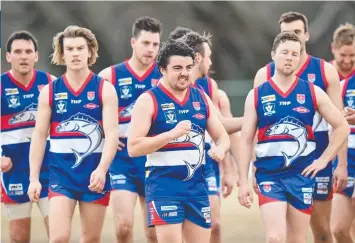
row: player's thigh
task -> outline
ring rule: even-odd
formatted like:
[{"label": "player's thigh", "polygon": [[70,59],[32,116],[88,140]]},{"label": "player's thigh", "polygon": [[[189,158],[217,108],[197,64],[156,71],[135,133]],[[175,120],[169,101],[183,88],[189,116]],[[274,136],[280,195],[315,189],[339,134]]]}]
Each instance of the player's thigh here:
[{"label": "player's thigh", "polygon": [[183,237],[185,243],[207,243],[210,241],[211,229],[209,228],[202,227],[188,220],[185,220],[182,227]]},{"label": "player's thigh", "polygon": [[214,196],[209,196],[210,207],[211,211],[211,216],[212,222],[211,220],[212,228],[215,224],[219,224],[221,219],[220,204],[220,199],[218,195],[212,195]]},{"label": "player's thigh", "polygon": [[41,198],[37,204],[38,207],[40,211],[42,216],[45,217],[49,216],[48,215],[49,209],[49,201],[48,197],[43,197],[45,198]]},{"label": "player's thigh", "polygon": [[80,200],[79,205],[81,224],[81,232],[82,238],[86,238],[89,240],[90,238],[92,242],[93,239],[99,239],[101,234],[105,216],[106,212],[107,206],[103,204],[92,202],[87,202],[81,201]]},{"label": "player's thigh", "polygon": [[329,228],[332,206],[332,200],[326,200],[322,201],[318,200],[314,200],[313,203],[312,207],[311,224],[313,230],[324,230],[325,228]]},{"label": "player's thigh", "polygon": [[287,210],[287,214],[286,218],[287,224],[287,243],[299,243],[306,242],[306,237],[308,232],[310,220],[310,214],[306,213],[305,212],[300,210],[289,204],[288,203]]},{"label": "player's thigh", "polygon": [[[161,243],[179,243],[183,242],[182,233],[182,223],[179,223],[175,224],[168,224],[156,225],[155,228],[158,242]],[[189,242],[184,242],[187,243]]]},{"label": "player's thigh", "polygon": [[330,222],[331,226],[331,229],[333,233],[341,232],[350,232],[351,227],[354,216],[354,210],[352,204],[351,198],[343,194],[337,193],[335,193],[333,199],[332,203],[331,218]]},{"label": "player's thigh", "polygon": [[20,240],[24,242],[29,242],[30,238],[31,220],[31,211],[32,205],[29,201],[25,203],[17,204],[5,204],[5,208],[9,222],[9,230],[10,238],[14,240],[15,239],[16,239]]},{"label": "player's thigh", "polygon": [[287,206],[287,202],[285,201],[274,201],[276,202],[271,202],[264,204],[260,206],[262,222],[267,236],[276,236],[281,238],[285,238],[286,236],[286,220]]},{"label": "player's thigh", "polygon": [[63,195],[58,195],[51,197],[50,195],[49,204],[48,218],[49,222],[49,233],[51,238],[57,238],[55,237],[61,238],[70,237],[72,219],[76,204],[76,200],[67,195],[61,194]]},{"label": "player's thigh", "polygon": [[136,204],[137,198],[137,193],[126,190],[115,190],[111,191],[111,203],[113,211],[115,224],[118,225],[126,222],[127,223],[131,224],[133,223],[134,213],[134,209]]}]

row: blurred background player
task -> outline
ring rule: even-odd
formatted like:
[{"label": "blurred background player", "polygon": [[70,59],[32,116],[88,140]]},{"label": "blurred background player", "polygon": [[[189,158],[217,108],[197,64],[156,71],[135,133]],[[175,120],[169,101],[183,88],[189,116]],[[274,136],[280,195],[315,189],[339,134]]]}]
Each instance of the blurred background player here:
[{"label": "blurred background player", "polygon": [[[340,191],[336,191],[333,198],[331,216],[331,227],[332,233],[336,243],[350,243],[355,242],[351,238],[350,231],[352,223],[354,219],[355,213],[355,209],[352,198],[354,191],[355,162],[355,132],[354,125],[351,125],[351,133],[348,139],[348,148],[347,157],[348,181],[347,186],[344,190]],[[346,107],[355,108],[354,100],[355,88],[355,76],[354,76],[341,82],[341,86],[343,97],[344,106]]]},{"label": "blurred background player", "polygon": [[38,194],[42,186],[38,179],[43,157],[47,132],[50,131],[50,141],[51,161],[49,167],[50,178],[49,205],[49,221],[50,243],[69,242],[71,233],[71,223],[76,204],[79,203],[81,223],[81,242],[100,242],[101,235],[106,209],[110,196],[110,185],[108,169],[116,153],[118,142],[118,101],[113,85],[92,72],[88,67],[95,64],[98,54],[98,43],[94,34],[88,29],[75,26],[69,26],[53,38],[53,50],[52,63],[66,66],[66,73],[48,85],[44,87],[39,98],[38,123],[36,123],[30,150],[30,183],[28,194],[32,201],[38,201]]},{"label": "blurred background player", "polygon": [[[301,58],[302,42],[297,35],[292,32],[282,32],[275,38],[271,53],[275,68],[273,76],[266,82],[250,91],[246,100],[243,126],[240,147],[240,162],[238,167],[240,172],[240,178],[239,201],[241,205],[250,208],[253,196],[248,184],[248,178],[249,166],[252,155],[254,139],[258,129],[258,143],[256,147],[256,178],[259,189],[259,203],[266,235],[266,242],[290,242],[305,243],[312,209],[312,193],[315,182],[314,178],[317,172],[325,167],[334,158],[349,134],[349,126],[339,110],[332,103],[322,89],[309,82],[298,78],[295,74]],[[327,147],[320,157],[314,160],[316,147],[312,126],[314,116],[317,111],[334,127],[334,135]]]},{"label": "blurred background player", "polygon": [[[9,222],[10,242],[30,242],[32,203],[27,195],[27,191],[29,184],[29,153],[30,143],[35,125],[39,94],[44,85],[52,81],[55,77],[45,72],[39,70],[35,70],[34,67],[39,58],[38,47],[38,42],[32,34],[26,31],[19,31],[11,34],[6,45],[7,50],[6,59],[11,65],[11,69],[1,75],[1,147],[2,154],[1,161],[1,201],[4,203]],[[43,160],[43,166],[40,172],[39,179],[44,187],[40,192],[38,205],[42,215],[45,219],[46,230],[48,234],[48,172],[49,148],[47,143]]]},{"label": "blurred background player", "polygon": [[[126,243],[133,242],[133,226],[134,210],[138,196],[141,205],[144,217],[147,217],[146,208],[144,187],[145,179],[145,168],[146,156],[133,158],[129,157],[127,150],[127,136],[131,118],[131,112],[138,97],[143,93],[156,85],[161,76],[160,72],[155,61],[160,45],[160,39],[162,32],[162,23],[155,18],[144,16],[135,20],[132,29],[131,45],[133,50],[131,58],[119,64],[104,69],[99,75],[111,82],[115,87],[119,101],[120,142],[118,151],[110,169],[110,175],[112,190],[111,194],[113,205],[113,211],[116,230],[116,237],[119,243]],[[154,228],[148,228],[146,224],[147,220],[143,220],[147,238],[150,243],[156,242],[156,238]]]},{"label": "blurred background player", "polygon": [[210,229],[211,220],[209,200],[202,167],[205,163],[205,130],[207,130],[217,145],[209,151],[210,156],[218,161],[222,161],[225,153],[229,150],[229,138],[217,116],[216,111],[211,101],[202,90],[196,88],[191,85],[192,71],[194,64],[195,53],[185,42],[170,40],[162,48],[158,56],[158,64],[163,77],[159,85],[140,97],[137,102],[132,115],[132,126],[138,128],[130,130],[128,150],[131,156],[138,156],[147,154],[147,173],[146,184],[147,206],[149,213],[149,225],[156,227],[157,238],[159,243],[181,243],[183,239],[185,243],[200,242],[208,242],[210,238]]},{"label": "blurred background player", "polygon": [[351,24],[347,23],[339,26],[335,31],[333,35],[333,40],[331,44],[331,48],[334,58],[335,59],[330,62],[336,67],[341,81],[351,77],[355,75],[355,26]]},{"label": "blurred background player", "polygon": [[[336,69],[330,64],[319,58],[309,55],[306,50],[306,43],[310,37],[308,25],[308,21],[305,15],[295,12],[286,12],[280,16],[279,25],[280,23],[280,31],[284,32],[288,31],[293,32],[299,37],[302,43],[302,49],[299,63],[296,70],[296,76],[302,79],[313,83],[327,93],[332,102],[339,110],[343,110],[343,106],[341,98],[339,79]],[[313,200],[314,200],[311,221],[311,225],[314,237],[314,243],[332,242],[330,226],[331,200],[333,196],[333,180],[336,186],[341,190],[346,187],[347,179],[347,173],[346,162],[343,157],[346,153],[346,144],[344,144],[339,155],[342,157],[339,160],[342,166],[338,166],[333,176],[332,166],[331,162],[321,171],[317,174]],[[328,125],[323,118],[316,112],[314,126],[316,141],[316,150],[315,155],[317,159],[320,156],[328,145],[329,141],[328,129]],[[258,87],[262,83],[271,78],[274,74],[275,68],[275,64],[271,62],[257,72],[254,82],[254,87]]]}]

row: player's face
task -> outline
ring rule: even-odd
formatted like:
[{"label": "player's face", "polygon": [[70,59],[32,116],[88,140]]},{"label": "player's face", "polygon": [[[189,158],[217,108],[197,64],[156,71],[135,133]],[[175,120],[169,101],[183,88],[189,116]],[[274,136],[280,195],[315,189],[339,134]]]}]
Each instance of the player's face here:
[{"label": "player's face", "polygon": [[199,66],[199,70],[202,76],[204,76],[208,74],[212,64],[211,57],[212,53],[210,48],[208,44],[207,43],[203,43],[204,53],[204,57],[203,57],[201,62]]},{"label": "player's face", "polygon": [[63,57],[66,65],[68,69],[75,70],[81,70],[88,67],[88,60],[91,56],[86,39],[83,37],[65,37],[63,40]]},{"label": "player's face", "polygon": [[6,58],[9,63],[11,63],[11,66],[14,71],[22,75],[25,75],[32,71],[34,67],[35,63],[37,63],[38,59],[38,52],[35,51],[35,47],[32,41],[30,40],[23,40],[17,39],[19,40],[14,40],[11,46],[11,52],[7,52],[6,54]]},{"label": "player's face", "polygon": [[306,43],[309,39],[309,33],[304,31],[304,24],[302,20],[295,20],[295,21],[287,23],[283,22],[282,24],[281,22],[280,28],[281,32],[294,32],[300,39],[302,43],[302,47],[304,48]]},{"label": "player's face", "polygon": [[355,41],[353,45],[343,45],[339,47],[337,47],[333,46],[332,51],[334,55],[334,59],[338,67],[343,71],[347,72],[351,71],[354,67],[355,63]]},{"label": "player's face", "polygon": [[167,68],[162,70],[162,74],[166,77],[166,80],[168,80],[169,86],[173,89],[177,91],[184,91],[190,85],[191,71],[192,73],[193,64],[193,60],[191,57],[177,56],[171,56],[169,59],[169,64],[168,62]]},{"label": "player's face", "polygon": [[279,45],[275,51],[275,53],[272,53],[272,59],[274,60],[276,69],[282,74],[285,76],[288,76],[292,74],[296,69],[299,63],[300,59],[301,45],[299,42],[291,41],[286,41],[284,42],[279,44]]},{"label": "player's face", "polygon": [[160,43],[160,34],[142,30],[139,34],[137,38],[132,38],[131,41],[131,45],[133,50],[133,54],[142,65],[146,66],[151,65],[153,61],[155,61],[159,49]]}]

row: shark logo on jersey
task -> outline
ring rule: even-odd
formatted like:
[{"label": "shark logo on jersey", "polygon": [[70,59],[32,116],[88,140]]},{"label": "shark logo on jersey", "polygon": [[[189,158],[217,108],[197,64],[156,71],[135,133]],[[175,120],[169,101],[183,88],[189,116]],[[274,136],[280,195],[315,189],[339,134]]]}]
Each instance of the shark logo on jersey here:
[{"label": "shark logo on jersey", "polygon": [[9,108],[15,108],[19,106],[20,106],[19,97],[16,95],[12,95],[7,98],[9,106]]},{"label": "shark logo on jersey", "polygon": [[76,160],[74,164],[71,168],[75,168],[81,164],[84,159],[95,151],[100,145],[103,139],[103,135],[101,127],[99,123],[93,118],[85,114],[79,112],[75,115],[71,116],[69,119],[65,120],[59,124],[56,128],[56,132],[60,133],[69,132],[76,132],[85,135],[89,141],[89,145],[85,152],[80,153],[74,149],[71,149],[76,157]]},{"label": "shark logo on jersey", "polygon": [[130,117],[132,113],[132,112],[135,102],[131,103],[131,104],[120,111],[119,115],[121,118],[126,117]]},{"label": "shark logo on jersey", "polygon": [[278,121],[280,122],[276,123],[267,129],[266,133],[266,137],[267,136],[288,135],[296,140],[298,147],[294,155],[289,156],[285,152],[281,151],[282,154],[285,160],[285,167],[287,167],[304,152],[307,146],[307,138],[308,134],[307,130],[301,121],[293,117],[288,116]]},{"label": "shark logo on jersey", "polygon": [[37,104],[33,103],[28,106],[22,111],[14,115],[9,121],[9,125],[12,125],[21,123],[32,122],[36,120],[36,114],[38,106]]},{"label": "shark logo on jersey", "polygon": [[169,143],[171,144],[186,143],[190,143],[194,145],[198,150],[199,156],[197,164],[193,166],[188,162],[184,160],[185,165],[186,163],[187,169],[187,177],[183,180],[186,181],[193,177],[195,172],[200,168],[203,163],[205,159],[205,133],[202,128],[199,127],[199,126],[192,123],[191,130],[188,134],[180,137]]}]

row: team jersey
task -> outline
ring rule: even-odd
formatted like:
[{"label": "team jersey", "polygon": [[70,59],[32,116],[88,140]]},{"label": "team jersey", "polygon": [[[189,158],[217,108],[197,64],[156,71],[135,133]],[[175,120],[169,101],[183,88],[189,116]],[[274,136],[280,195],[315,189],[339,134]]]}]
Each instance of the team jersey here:
[{"label": "team jersey", "polygon": [[[349,107],[353,109],[355,109],[355,76],[351,76],[353,77],[346,79],[344,85],[342,94],[344,105],[344,107]],[[351,129],[351,132],[348,139],[348,164],[351,166],[355,166],[355,127],[354,125],[350,125]],[[355,175],[348,175],[352,177]]]},{"label": "team jersey", "polygon": [[[348,76],[344,76],[339,72],[338,71],[339,79],[342,80],[343,80],[351,78],[353,76],[355,76],[355,67],[354,67],[350,74],[346,75]],[[332,60],[330,62],[333,66],[337,66],[335,64],[335,62],[336,61]]]},{"label": "team jersey", "polygon": [[158,83],[159,79],[161,78],[161,74],[157,65],[155,62],[152,65],[146,72],[143,76],[139,77],[129,65],[128,60],[119,64],[115,65],[111,67],[112,73],[112,81],[114,86],[115,86],[119,101],[119,120],[120,134],[127,136],[128,130],[129,125],[131,120],[131,113],[134,105],[139,96],[143,93],[151,88]]},{"label": "team jersey", "polygon": [[[326,78],[324,69],[325,61],[322,59],[308,55],[307,60],[301,68],[296,75],[302,80],[306,80],[321,88],[325,92],[326,92],[328,85]],[[317,111],[314,117],[313,127],[315,134],[316,141],[317,145],[316,150],[316,157],[318,158],[323,152],[327,147],[329,143],[328,128],[328,124],[324,118],[320,116],[320,115]],[[275,67],[274,62],[270,62],[272,63],[267,64],[267,81],[274,75]]]},{"label": "team jersey", "polygon": [[[2,173],[2,185],[8,196],[13,200],[17,202],[24,202],[28,201],[27,190],[29,183],[29,154],[30,144],[35,125],[38,103],[38,97],[41,89],[51,81],[51,77],[48,73],[38,70],[33,70],[33,75],[27,87],[16,80],[9,71],[1,75],[1,144],[2,156],[10,157],[12,161],[13,165],[12,169],[6,173]],[[43,165],[41,168],[40,179],[42,183],[48,182],[48,143],[43,161]]]},{"label": "team jersey", "polygon": [[209,107],[206,98],[201,90],[190,86],[187,90],[186,96],[182,102],[179,101],[161,84],[156,87],[152,88],[149,92],[153,99],[154,103],[154,114],[152,124],[148,136],[154,136],[172,130],[180,121],[189,120],[193,123],[190,133],[179,138],[175,139],[165,146],[147,156],[146,169],[146,193],[147,201],[154,200],[208,200],[207,190],[203,173],[203,166],[205,163],[205,132],[208,116],[209,118]]},{"label": "team jersey", "polygon": [[315,139],[312,127],[313,123],[313,118],[317,108],[317,104],[313,84],[297,78],[286,93],[282,92],[277,86],[272,79],[266,82],[254,89],[255,100],[254,101],[258,119],[257,123],[258,133],[258,143],[256,147],[256,160],[255,165],[257,169],[256,175],[261,174],[273,176],[289,176],[302,170],[314,161],[314,154],[316,146]]},{"label": "team jersey", "polygon": [[[104,134],[102,124],[102,90],[104,82],[102,78],[91,72],[81,87],[78,91],[74,91],[68,82],[65,75],[53,81],[49,87],[49,99],[52,111],[50,133],[50,149],[53,159],[49,165],[50,171],[50,187],[54,188],[58,185],[77,191],[84,192],[89,192],[90,176],[92,172],[96,169],[100,162],[104,141]],[[109,190],[109,177],[107,173],[104,191]]]}]

